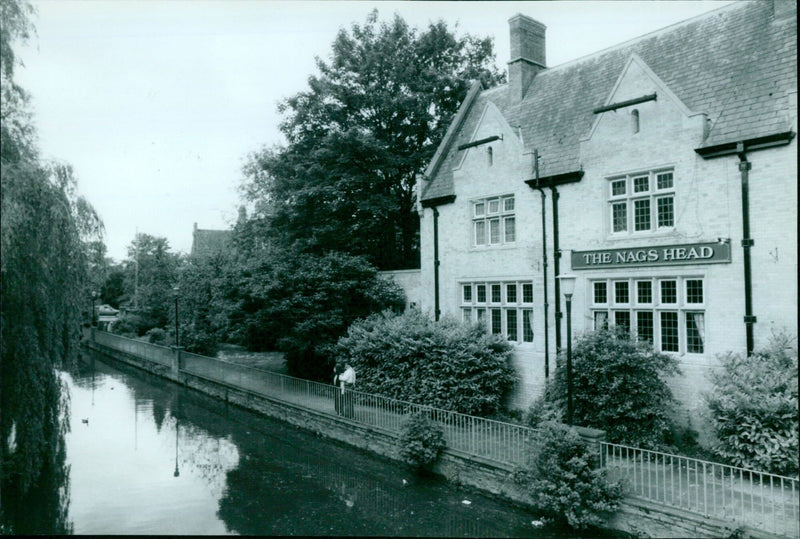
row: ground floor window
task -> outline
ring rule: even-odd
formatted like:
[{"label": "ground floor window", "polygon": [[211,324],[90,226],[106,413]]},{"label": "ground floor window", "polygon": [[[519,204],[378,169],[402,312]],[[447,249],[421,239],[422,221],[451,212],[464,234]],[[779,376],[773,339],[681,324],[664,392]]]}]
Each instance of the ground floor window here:
[{"label": "ground floor window", "polygon": [[533,283],[529,281],[474,281],[459,283],[462,320],[484,324],[491,333],[505,336],[509,341],[529,343],[534,339],[533,322]]},{"label": "ground floor window", "polygon": [[653,344],[657,351],[679,353],[705,353],[705,328],[704,279],[697,277],[673,277],[596,279],[591,281],[590,306],[595,329],[611,326],[620,327],[635,334],[638,339]]}]

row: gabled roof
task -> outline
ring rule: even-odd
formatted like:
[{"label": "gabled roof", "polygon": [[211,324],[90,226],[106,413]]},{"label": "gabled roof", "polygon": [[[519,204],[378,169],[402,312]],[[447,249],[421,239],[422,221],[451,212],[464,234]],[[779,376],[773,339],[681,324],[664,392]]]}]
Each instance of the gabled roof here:
[{"label": "gabled roof", "polygon": [[540,72],[534,79],[522,101],[513,99],[506,85],[483,91],[477,95],[433,177],[423,185],[421,201],[454,195],[452,173],[459,144],[467,142],[487,101],[493,102],[511,126],[520,126],[527,151],[537,149],[541,157],[540,176],[547,177],[580,170],[580,139],[587,134],[596,118],[593,109],[605,104],[621,73],[633,54],[637,55],[693,113],[706,113],[711,123],[705,147],[788,131],[793,123],[789,115],[796,97],[797,85],[796,56],[796,12],[778,19],[773,16],[773,3],[765,1],[746,2],[742,1],[582,58]]},{"label": "gabled roof", "polygon": [[193,232],[193,241],[191,249],[191,256],[196,257],[205,257],[220,253],[224,253],[230,249],[232,238],[232,231],[228,230],[219,230],[199,229],[195,228]]}]

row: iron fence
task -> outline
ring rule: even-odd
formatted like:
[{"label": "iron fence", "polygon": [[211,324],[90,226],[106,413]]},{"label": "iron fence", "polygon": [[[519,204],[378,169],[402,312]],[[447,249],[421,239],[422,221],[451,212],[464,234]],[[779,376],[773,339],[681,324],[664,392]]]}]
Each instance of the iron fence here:
[{"label": "iron fence", "polygon": [[[423,413],[442,428],[448,449],[500,463],[515,465],[524,463],[526,448],[532,429],[526,427],[435,408],[349,389],[342,399],[340,413],[347,418],[394,435],[399,434],[402,425],[408,416],[415,413]],[[331,385],[297,378],[231,362],[183,352],[181,369],[189,373],[234,386],[281,401],[335,415],[338,387]]]},{"label": "iron fence", "polygon": [[170,347],[162,346],[151,343],[128,338],[97,330],[95,330],[94,337],[96,343],[106,347],[133,355],[140,358],[167,366],[171,366],[175,352]]},{"label": "iron fence", "polygon": [[800,493],[797,479],[686,457],[602,442],[601,447],[601,460],[611,479],[623,479],[629,495],[638,498],[681,509],[701,516],[712,517],[788,537],[800,537]]}]

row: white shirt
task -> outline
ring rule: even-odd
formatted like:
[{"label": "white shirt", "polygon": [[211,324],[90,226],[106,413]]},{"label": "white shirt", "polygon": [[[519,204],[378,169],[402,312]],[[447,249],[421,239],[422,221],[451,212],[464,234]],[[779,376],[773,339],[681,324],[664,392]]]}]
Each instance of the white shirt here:
[{"label": "white shirt", "polygon": [[356,382],[356,373],[352,367],[348,367],[340,376],[339,374],[339,379],[340,383],[355,384]]}]

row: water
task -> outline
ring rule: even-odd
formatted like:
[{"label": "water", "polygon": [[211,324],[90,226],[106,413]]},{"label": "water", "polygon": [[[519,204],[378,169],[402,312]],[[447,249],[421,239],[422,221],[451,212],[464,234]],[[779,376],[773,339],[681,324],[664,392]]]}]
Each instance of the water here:
[{"label": "water", "polygon": [[399,465],[213,399],[127,367],[114,367],[102,361],[102,356],[88,355],[90,364],[82,364],[77,373],[62,373],[71,394],[71,431],[66,436],[69,494],[68,518],[75,534],[250,534],[273,535],[368,535],[526,537],[569,537],[571,533],[550,527],[535,528],[530,513],[436,479],[419,479]]}]

